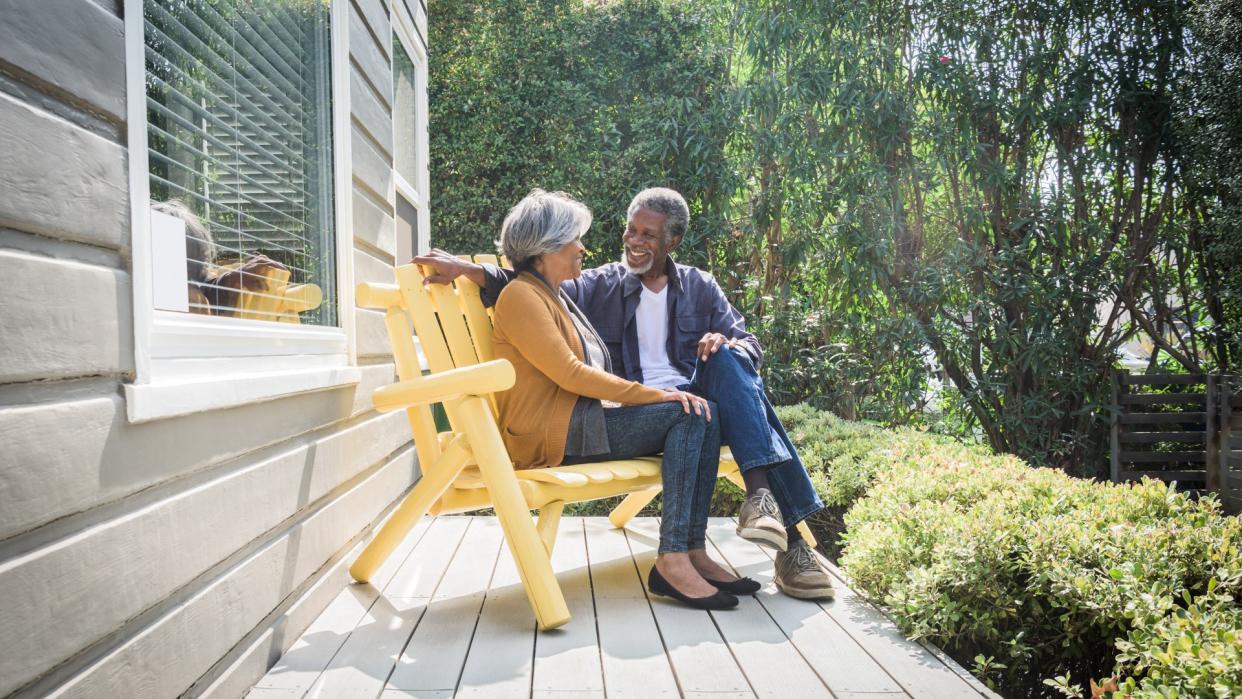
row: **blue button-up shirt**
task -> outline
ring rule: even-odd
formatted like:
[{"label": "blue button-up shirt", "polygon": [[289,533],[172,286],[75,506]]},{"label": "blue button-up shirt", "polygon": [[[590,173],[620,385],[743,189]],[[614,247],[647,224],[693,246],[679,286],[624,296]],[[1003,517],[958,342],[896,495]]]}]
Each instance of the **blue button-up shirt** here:
[{"label": "blue button-up shirt", "polygon": [[[667,353],[673,367],[687,377],[691,377],[695,364],[699,341],[706,332],[719,333],[736,342],[737,347],[748,354],[757,368],[762,362],[762,350],[756,338],[746,330],[743,317],[728,301],[712,275],[695,267],[677,264],[669,258],[667,262],[669,285],[667,316],[669,325]],[[613,373],[632,381],[643,382],[635,316],[641,296],[641,280],[619,263],[612,263],[585,271],[579,279],[564,282],[562,288],[594,326],[605,343],[611,357]],[[493,305],[501,290],[517,274],[512,271],[484,264],[486,283],[481,295],[485,305]]]}]

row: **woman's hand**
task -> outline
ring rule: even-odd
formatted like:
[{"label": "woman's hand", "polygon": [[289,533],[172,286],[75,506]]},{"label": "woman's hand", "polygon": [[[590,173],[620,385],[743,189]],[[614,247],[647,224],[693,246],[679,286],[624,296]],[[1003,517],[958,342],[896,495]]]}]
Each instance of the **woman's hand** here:
[{"label": "woman's hand", "polygon": [[662,402],[680,402],[685,412],[690,414],[692,407],[695,415],[703,415],[708,422],[712,420],[707,400],[695,394],[670,388],[664,388],[665,394]]}]

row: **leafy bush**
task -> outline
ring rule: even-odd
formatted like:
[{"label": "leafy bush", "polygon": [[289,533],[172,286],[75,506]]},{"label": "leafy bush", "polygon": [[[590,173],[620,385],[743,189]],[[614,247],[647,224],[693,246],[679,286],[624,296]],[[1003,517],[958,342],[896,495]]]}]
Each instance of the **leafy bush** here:
[{"label": "leafy bush", "polygon": [[1242,634],[1242,522],[1222,515],[1215,499],[1193,501],[1158,482],[1119,486],[1075,479],[1053,470],[1033,468],[1019,459],[911,429],[885,430],[800,407],[780,411],[826,503],[846,508],[843,565],[857,588],[885,605],[907,633],[937,643],[1009,696],[1056,696],[1047,679],[1073,694],[1071,678],[1121,676],[1120,691],[1137,696],[1238,696],[1242,688],[1239,638]]},{"label": "leafy bush", "polygon": [[618,259],[626,209],[632,196],[648,185],[670,186],[684,192],[692,210],[691,227],[678,259],[693,260],[704,233],[722,226],[713,197],[725,175],[720,120],[729,114],[718,108],[716,97],[728,57],[720,36],[723,29],[706,8],[685,3],[648,0],[591,3],[578,0],[466,0],[439,6],[430,28],[433,50],[429,70],[432,244],[458,253],[491,250],[505,213],[533,187],[570,192],[592,208],[596,219],[586,237],[591,265]]}]

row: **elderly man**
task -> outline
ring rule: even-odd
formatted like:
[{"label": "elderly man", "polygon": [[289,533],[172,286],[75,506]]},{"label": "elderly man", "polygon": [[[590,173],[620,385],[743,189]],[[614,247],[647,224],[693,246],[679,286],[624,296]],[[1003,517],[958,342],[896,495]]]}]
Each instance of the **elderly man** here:
[{"label": "elderly man", "polygon": [[[688,390],[716,402],[723,441],[730,445],[746,484],[747,496],[739,513],[738,535],[777,550],[775,584],[789,596],[807,599],[831,599],[834,590],[824,560],[804,540],[794,525],[822,507],[799,456],[774,412],[757,371],[763,354],[757,339],[746,331],[743,319],[708,272],[675,263],[668,254],[678,246],[688,229],[689,209],[682,195],[668,188],[650,188],[636,195],[628,208],[622,260],[589,270],[562,287],[595,326],[610,352],[613,371],[624,378],[658,388]],[[463,274],[483,288],[483,301],[490,306],[514,274],[508,270],[465,262],[438,250],[414,260],[435,269],[428,282],[446,283]]]}]

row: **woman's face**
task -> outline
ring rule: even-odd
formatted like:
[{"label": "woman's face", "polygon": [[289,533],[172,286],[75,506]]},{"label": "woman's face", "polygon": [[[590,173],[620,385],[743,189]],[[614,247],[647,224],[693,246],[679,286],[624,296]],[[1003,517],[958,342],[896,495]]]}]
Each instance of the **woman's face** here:
[{"label": "woman's face", "polygon": [[558,251],[543,255],[536,264],[536,269],[551,281],[559,282],[580,277],[582,272],[582,263],[585,250],[580,237],[562,246]]}]

